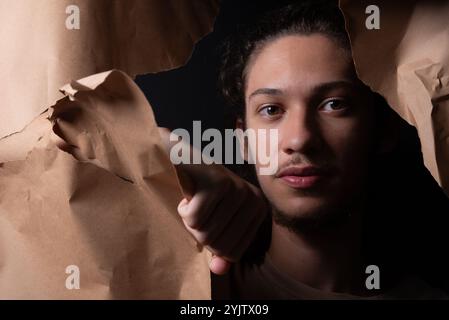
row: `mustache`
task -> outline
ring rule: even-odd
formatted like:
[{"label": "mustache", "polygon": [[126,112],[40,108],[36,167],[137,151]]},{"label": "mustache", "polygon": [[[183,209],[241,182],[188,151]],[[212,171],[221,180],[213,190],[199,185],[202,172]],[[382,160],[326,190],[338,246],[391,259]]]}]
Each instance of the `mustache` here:
[{"label": "mustache", "polygon": [[295,153],[284,163],[279,165],[278,169],[276,173],[277,174],[286,168],[294,166],[311,166],[320,168],[325,170],[329,170],[335,167],[333,160],[328,157],[326,159],[323,157],[314,159],[310,156],[302,154]]}]

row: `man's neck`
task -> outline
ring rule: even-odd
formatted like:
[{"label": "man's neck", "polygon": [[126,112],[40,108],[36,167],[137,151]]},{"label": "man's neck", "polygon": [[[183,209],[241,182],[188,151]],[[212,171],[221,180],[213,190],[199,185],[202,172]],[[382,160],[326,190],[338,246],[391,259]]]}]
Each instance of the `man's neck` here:
[{"label": "man's neck", "polygon": [[294,279],[317,289],[329,292],[341,292],[355,294],[361,294],[364,283],[361,256],[361,223],[360,214],[349,216],[347,221],[340,225],[311,231],[294,232],[273,222],[272,227],[272,239],[268,253],[276,268]]}]

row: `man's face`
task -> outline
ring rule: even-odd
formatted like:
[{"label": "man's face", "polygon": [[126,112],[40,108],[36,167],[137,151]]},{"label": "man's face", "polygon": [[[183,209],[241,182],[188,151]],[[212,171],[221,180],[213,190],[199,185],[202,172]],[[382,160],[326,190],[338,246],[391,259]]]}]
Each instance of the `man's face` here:
[{"label": "man's face", "polygon": [[[366,96],[355,76],[350,55],[329,38],[323,35],[316,34],[308,36],[284,36],[268,43],[257,54],[252,57],[247,68],[245,96],[246,108],[246,127],[253,129],[278,129],[278,153],[279,169],[275,175],[259,175],[258,179],[264,193],[277,211],[289,218],[297,219],[318,218],[335,212],[347,210],[362,188],[369,157],[373,149],[373,136],[374,114],[372,108],[366,102]],[[259,174],[260,165],[256,163],[256,170]]]}]

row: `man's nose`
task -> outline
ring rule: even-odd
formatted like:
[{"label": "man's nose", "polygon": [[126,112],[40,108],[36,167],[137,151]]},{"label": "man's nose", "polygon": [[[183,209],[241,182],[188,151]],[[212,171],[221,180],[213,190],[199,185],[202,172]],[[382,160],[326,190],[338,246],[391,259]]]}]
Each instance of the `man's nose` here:
[{"label": "man's nose", "polygon": [[304,108],[298,108],[298,110],[290,110],[280,129],[279,145],[280,145],[282,151],[287,154],[298,153],[302,153],[304,154],[309,153],[318,148],[321,143],[321,137],[319,127],[316,118],[311,111]]}]

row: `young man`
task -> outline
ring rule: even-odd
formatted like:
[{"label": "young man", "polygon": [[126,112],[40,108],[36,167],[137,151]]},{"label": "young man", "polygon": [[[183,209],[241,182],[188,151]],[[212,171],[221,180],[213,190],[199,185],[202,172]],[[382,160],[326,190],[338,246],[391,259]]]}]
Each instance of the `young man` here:
[{"label": "young man", "polygon": [[[187,228],[197,240],[219,256],[211,262],[211,271],[222,275],[229,267],[228,261],[237,261],[251,242],[268,209],[273,217],[267,250],[257,257],[247,255],[232,267],[228,275],[213,278],[213,297],[250,299],[353,298],[366,297],[389,298],[428,298],[445,296],[409,273],[413,273],[405,254],[413,251],[416,242],[396,241],[395,236],[405,238],[406,230],[400,230],[402,215],[386,208],[395,186],[393,177],[399,164],[388,154],[396,146],[397,134],[394,128],[398,118],[389,110],[384,101],[364,86],[356,76],[342,15],[335,5],[310,2],[288,6],[270,13],[249,25],[226,43],[223,58],[221,81],[224,94],[236,109],[237,127],[244,129],[277,129],[279,170],[273,175],[256,175],[263,194],[219,166],[208,167],[178,166],[180,177],[189,176],[195,187],[184,185],[187,195],[178,208]],[[381,285],[367,286],[368,270],[376,270]],[[254,172],[259,173],[260,164],[256,162]]]},{"label": "young man", "polygon": [[[273,175],[258,175],[257,180],[272,209],[273,223],[269,248],[258,263],[244,261],[234,266],[228,276],[214,279],[215,298],[241,298],[245,299],[274,298],[292,299],[307,298],[355,298],[359,297],[402,298],[443,297],[442,293],[415,277],[408,275],[406,270],[397,270],[381,259],[375,260],[364,243],[364,222],[370,208],[368,203],[380,159],[395,146],[394,117],[373,93],[357,79],[341,14],[336,6],[316,4],[300,4],[289,6],[269,14],[228,42],[224,55],[221,79],[224,93],[237,109],[237,126],[243,129],[277,129],[279,134],[278,149],[279,170]],[[383,277],[381,287],[368,288],[366,269],[372,262]],[[260,165],[256,161],[255,168],[258,173]]]}]

